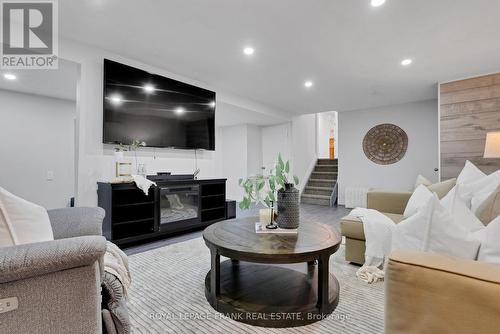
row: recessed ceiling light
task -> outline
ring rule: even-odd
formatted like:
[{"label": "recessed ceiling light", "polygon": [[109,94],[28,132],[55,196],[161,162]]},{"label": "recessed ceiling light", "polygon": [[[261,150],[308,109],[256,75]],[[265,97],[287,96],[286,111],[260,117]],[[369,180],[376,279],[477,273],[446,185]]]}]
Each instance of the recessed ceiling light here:
[{"label": "recessed ceiling light", "polygon": [[121,96],[117,94],[113,94],[115,95],[110,96],[110,98],[109,98],[112,104],[116,105],[120,105],[123,101]]},{"label": "recessed ceiling light", "polygon": [[245,47],[243,50],[243,53],[246,55],[253,55],[255,51],[256,50],[252,47],[248,46],[249,47]]},{"label": "recessed ceiling light", "polygon": [[154,86],[150,84],[147,84],[143,86],[144,91],[147,93],[151,93],[155,91],[155,90]]},{"label": "recessed ceiling light", "polygon": [[311,81],[306,81],[304,84],[305,87],[309,88],[313,86],[313,82]]},{"label": "recessed ceiling light", "polygon": [[211,108],[215,108],[216,104],[216,102],[215,101],[211,101],[209,104],[209,105]]},{"label": "recessed ceiling light", "polygon": [[181,107],[179,107],[175,109],[175,112],[178,114],[183,114],[185,111],[185,109]]},{"label": "recessed ceiling light", "polygon": [[8,80],[16,80],[17,78],[17,76],[13,74],[9,73],[5,73],[7,74],[4,74],[4,78]]},{"label": "recessed ceiling light", "polygon": [[378,7],[382,5],[387,1],[385,0],[371,0],[371,6],[376,7]]},{"label": "recessed ceiling light", "polygon": [[413,63],[412,59],[405,59],[401,61],[401,65],[406,66],[407,66]]}]

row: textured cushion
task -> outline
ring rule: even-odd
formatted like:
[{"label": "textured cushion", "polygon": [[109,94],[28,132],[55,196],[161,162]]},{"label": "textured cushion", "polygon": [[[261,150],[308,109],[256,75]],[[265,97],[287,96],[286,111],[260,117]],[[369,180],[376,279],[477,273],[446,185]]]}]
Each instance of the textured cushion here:
[{"label": "textured cushion", "polygon": [[479,207],[476,213],[479,218],[483,224],[487,225],[496,218],[500,215],[500,187],[498,187],[495,192],[492,193]]},{"label": "textured cushion", "polygon": [[72,268],[90,265],[102,258],[106,249],[106,241],[105,237],[91,236],[82,237],[35,243],[3,248],[1,252],[0,261],[0,283],[4,283],[65,270]]},{"label": "textured cushion", "polygon": [[46,209],[33,203],[27,201],[12,194],[0,187],[0,247],[5,247],[17,245],[54,240],[52,229]]},{"label": "textured cushion", "polygon": [[421,185],[428,186],[432,185],[432,182],[423,176],[422,175],[418,175],[415,184],[414,189]]},{"label": "textured cushion", "polygon": [[427,186],[430,191],[437,194],[439,199],[440,199],[446,196],[455,185],[456,183],[456,179],[451,179],[445,181],[433,184]]},{"label": "textured cushion", "polygon": [[50,210],[48,212],[55,239],[68,238],[89,235],[102,235],[102,223],[105,216],[105,212],[104,209],[96,207],[77,207],[75,208],[66,208]]},{"label": "textured cushion", "polygon": [[444,197],[455,185],[456,183],[456,179],[452,179],[437,183],[433,183],[422,175],[418,175],[415,184],[414,190],[415,190],[419,187],[417,186],[423,185],[427,187],[432,192],[436,193],[440,199]]},{"label": "textured cushion", "polygon": [[422,207],[432,196],[432,194],[426,186],[420,184],[415,190],[411,196],[404,211],[403,217],[407,218],[416,213],[420,207]]}]

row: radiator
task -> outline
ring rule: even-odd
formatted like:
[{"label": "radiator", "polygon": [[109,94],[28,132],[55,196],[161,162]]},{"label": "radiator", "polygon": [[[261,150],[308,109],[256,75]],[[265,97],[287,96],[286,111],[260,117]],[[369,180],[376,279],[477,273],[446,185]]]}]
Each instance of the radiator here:
[{"label": "radiator", "polygon": [[345,207],[348,208],[354,208],[359,207],[366,208],[367,206],[367,193],[369,190],[369,188],[351,187],[347,187],[345,190]]}]

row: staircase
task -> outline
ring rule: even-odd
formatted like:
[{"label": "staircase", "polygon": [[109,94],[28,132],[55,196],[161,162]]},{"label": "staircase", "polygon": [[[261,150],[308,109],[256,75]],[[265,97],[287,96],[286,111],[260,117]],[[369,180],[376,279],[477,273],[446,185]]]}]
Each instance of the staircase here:
[{"label": "staircase", "polygon": [[333,160],[327,159],[318,159],[315,167],[301,196],[301,203],[312,204],[326,206],[332,206],[336,201],[337,186],[338,164],[337,158]]}]

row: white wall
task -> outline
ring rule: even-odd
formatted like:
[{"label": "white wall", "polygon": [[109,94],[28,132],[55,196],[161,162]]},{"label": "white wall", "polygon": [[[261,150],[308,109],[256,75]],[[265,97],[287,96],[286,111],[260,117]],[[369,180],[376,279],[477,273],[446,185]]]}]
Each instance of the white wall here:
[{"label": "white wall", "polygon": [[[76,102],[40,96],[0,90],[0,155],[1,159],[0,186],[20,197],[43,206],[49,209],[68,206],[69,200],[75,193],[75,178],[74,157],[75,138],[74,131],[76,112]],[[47,180],[47,172],[53,172],[54,177],[52,181]]]},{"label": "white wall", "polygon": [[247,125],[239,125],[237,126],[233,126],[223,127],[219,129],[220,133],[220,145],[221,173],[227,179],[226,190],[226,197],[229,199],[233,199],[238,201],[242,199],[244,192],[238,183],[238,179],[247,177],[248,167],[248,163],[247,144],[248,140],[247,133]]},{"label": "white wall", "polygon": [[[394,190],[411,190],[417,176],[421,174],[433,181],[438,181],[438,173],[433,170],[439,166],[438,147],[438,105],[436,100],[432,100],[356,111],[339,112],[339,203],[344,204],[344,192],[346,187],[364,187]],[[393,123],[406,131],[409,140],[407,153],[403,159],[395,164],[384,166],[373,163],[364,155],[362,144],[363,139],[367,131],[374,126],[382,123]]]},{"label": "white wall", "polygon": [[[78,109],[78,164],[77,205],[82,206],[93,206],[97,204],[96,182],[111,180],[114,176],[114,166],[113,147],[102,145],[103,57],[191,84],[217,91],[217,100],[266,115],[270,115],[284,119],[290,118],[285,112],[219,90],[204,83],[158,68],[99,49],[86,46],[65,40],[60,40],[60,57],[73,61],[81,65],[81,76],[79,84]],[[194,151],[163,149],[147,149],[140,149],[139,163],[145,163],[149,173],[154,173],[159,170],[165,170],[177,173],[186,173],[194,170]],[[223,176],[217,160],[219,147],[216,137],[216,151],[199,151],[198,158],[198,166],[201,170],[199,177],[214,177]]]},{"label": "white wall", "polygon": [[291,157],[291,122],[272,126],[262,127],[262,164],[268,173],[270,169],[274,168],[276,161],[277,163],[278,154],[281,153],[283,159],[288,161]]},{"label": "white wall", "polygon": [[263,157],[262,150],[262,138],[261,127],[253,125],[247,125],[247,173],[250,175],[254,175],[262,173],[262,169],[261,168],[263,165],[262,161]]},{"label": "white wall", "polygon": [[329,158],[330,154],[329,149],[329,141],[331,134],[333,134],[334,140],[334,155],[336,159],[338,156],[338,113],[334,111],[330,112],[319,113],[317,118],[318,136],[318,149],[317,147],[318,154],[318,158]]},{"label": "white wall", "polygon": [[293,174],[299,177],[300,183],[298,189],[302,191],[316,163],[317,157],[317,152],[316,148],[317,142],[317,114],[310,114],[297,117],[294,118],[292,122],[292,170]]},{"label": "white wall", "polygon": [[317,144],[317,118],[316,114],[311,114],[294,117],[291,122],[262,128],[262,162],[268,172],[275,165],[279,152],[285,160],[290,160],[291,166],[291,174],[298,176],[300,181],[299,190],[303,189],[316,162],[317,156],[317,152],[316,148]]}]

